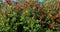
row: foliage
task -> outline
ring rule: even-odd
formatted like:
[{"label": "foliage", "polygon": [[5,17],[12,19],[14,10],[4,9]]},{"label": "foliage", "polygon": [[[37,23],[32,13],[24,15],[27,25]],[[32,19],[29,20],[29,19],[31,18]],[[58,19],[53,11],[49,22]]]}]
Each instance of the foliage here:
[{"label": "foliage", "polygon": [[[18,26],[21,27],[24,27],[22,28],[23,30],[22,31],[25,32],[60,32],[60,25],[59,27],[60,23],[60,1],[58,0],[43,0],[43,2],[39,1],[41,2],[36,1],[32,1],[32,0],[28,2],[23,0],[19,2],[14,2],[6,1],[5,3],[3,2],[4,3],[0,2],[0,32],[17,32],[18,30]],[[21,26],[18,25],[23,25]],[[21,28],[19,29],[21,30]],[[20,31],[20,32],[21,32],[21,31]]]}]

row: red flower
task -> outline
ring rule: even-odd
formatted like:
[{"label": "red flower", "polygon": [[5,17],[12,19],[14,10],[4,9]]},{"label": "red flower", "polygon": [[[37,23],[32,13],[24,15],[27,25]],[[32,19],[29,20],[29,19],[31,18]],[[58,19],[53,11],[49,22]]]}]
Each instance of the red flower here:
[{"label": "red flower", "polygon": [[21,7],[18,6],[16,6],[15,9],[17,10]]},{"label": "red flower", "polygon": [[60,0],[58,0],[59,5],[60,4]]},{"label": "red flower", "polygon": [[30,6],[33,6],[33,4],[30,4]]},{"label": "red flower", "polygon": [[26,1],[24,4],[25,9],[26,8],[28,7],[28,3]]},{"label": "red flower", "polygon": [[57,17],[55,15],[51,17],[54,19]]},{"label": "red flower", "polygon": [[46,16],[43,14],[44,15],[40,15],[39,18],[42,19]]},{"label": "red flower", "polygon": [[37,8],[41,5],[36,5],[36,9]]},{"label": "red flower", "polygon": [[55,24],[49,24],[49,27],[52,28],[53,28]]},{"label": "red flower", "polygon": [[60,17],[60,14],[57,14],[58,17]]},{"label": "red flower", "polygon": [[44,9],[39,5],[37,5],[36,8],[38,8],[40,10]]},{"label": "red flower", "polygon": [[15,2],[16,6],[18,3],[19,2]]},{"label": "red flower", "polygon": [[12,1],[10,0],[6,0],[7,3],[10,3]]},{"label": "red flower", "polygon": [[40,7],[37,9],[41,10],[44,8]]}]

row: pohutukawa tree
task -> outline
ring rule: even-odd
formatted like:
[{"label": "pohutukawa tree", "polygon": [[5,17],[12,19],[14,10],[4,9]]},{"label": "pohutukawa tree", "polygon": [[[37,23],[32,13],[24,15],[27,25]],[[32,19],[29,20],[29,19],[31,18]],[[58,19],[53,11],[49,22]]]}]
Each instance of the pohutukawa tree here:
[{"label": "pohutukawa tree", "polygon": [[[17,0],[2,0],[2,2],[0,2],[0,32],[60,32],[60,0],[22,0],[21,1],[19,0],[17,1]],[[0,0],[1,1],[1,0]]]}]

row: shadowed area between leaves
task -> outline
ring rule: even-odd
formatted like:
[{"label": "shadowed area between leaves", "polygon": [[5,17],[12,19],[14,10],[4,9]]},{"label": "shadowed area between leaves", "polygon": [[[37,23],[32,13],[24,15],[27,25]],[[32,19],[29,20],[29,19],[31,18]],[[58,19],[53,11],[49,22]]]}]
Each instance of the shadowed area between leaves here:
[{"label": "shadowed area between leaves", "polygon": [[23,25],[19,24],[21,25],[17,26],[17,32],[23,32]]}]

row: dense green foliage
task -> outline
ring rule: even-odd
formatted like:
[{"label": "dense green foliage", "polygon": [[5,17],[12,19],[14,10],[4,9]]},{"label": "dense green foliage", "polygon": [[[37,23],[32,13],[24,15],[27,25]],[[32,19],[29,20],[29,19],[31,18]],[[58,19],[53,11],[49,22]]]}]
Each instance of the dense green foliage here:
[{"label": "dense green foliage", "polygon": [[[60,32],[60,2],[57,0],[44,0],[44,2],[42,3],[37,2],[39,1],[32,1],[28,2],[24,1],[16,2],[12,3],[8,2],[4,3],[0,2],[0,32],[17,32],[17,30],[21,29],[24,29],[21,31],[26,32]],[[21,27],[21,26],[18,25],[23,25],[22,26],[24,27],[22,28],[21,28],[18,29],[18,26]]]}]

